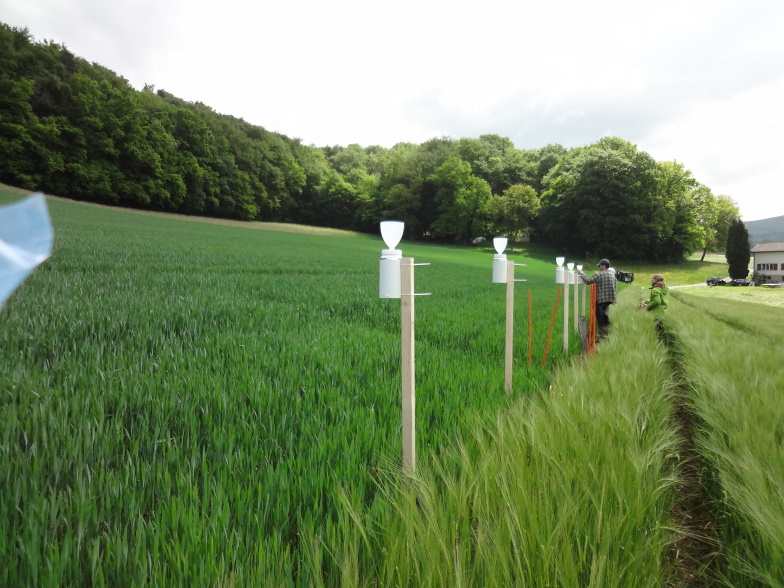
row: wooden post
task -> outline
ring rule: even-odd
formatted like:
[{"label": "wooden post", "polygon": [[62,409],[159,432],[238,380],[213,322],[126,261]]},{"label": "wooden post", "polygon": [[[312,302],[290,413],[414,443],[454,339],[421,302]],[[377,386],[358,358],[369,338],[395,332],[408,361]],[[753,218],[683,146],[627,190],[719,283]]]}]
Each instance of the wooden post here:
[{"label": "wooden post", "polygon": [[403,452],[403,468],[405,472],[414,473],[416,466],[415,437],[415,356],[414,301],[414,258],[404,257],[401,261],[401,346],[402,368],[402,410]]},{"label": "wooden post", "polygon": [[557,295],[553,312],[550,325],[546,342],[543,355],[542,363],[542,367],[544,367],[548,353],[555,321],[557,316],[557,311],[559,306],[559,302],[561,297],[562,289],[558,288]]},{"label": "wooden post", "polygon": [[532,339],[533,341],[532,332],[532,294],[531,290],[528,290],[528,343],[529,361],[529,365],[532,365]]},{"label": "wooden post", "polygon": [[568,330],[569,322],[569,289],[571,278],[570,273],[567,269],[564,273],[565,274],[564,285],[564,321],[563,344],[563,348],[565,352],[568,352],[568,338],[569,334]]},{"label": "wooden post", "polygon": [[577,273],[575,272],[571,272],[574,280],[573,289],[574,287],[574,313],[573,322],[575,331],[579,331],[578,319],[579,291],[579,286],[578,282],[581,281]]},{"label": "wooden post", "polygon": [[588,352],[588,336],[587,325],[585,316],[580,316],[578,320],[579,320],[579,331],[581,342],[581,347],[584,354]]},{"label": "wooden post", "polygon": [[511,394],[512,390],[513,370],[513,336],[514,302],[514,262],[510,260],[507,261],[506,315],[506,331],[505,354],[505,389],[507,394]]}]

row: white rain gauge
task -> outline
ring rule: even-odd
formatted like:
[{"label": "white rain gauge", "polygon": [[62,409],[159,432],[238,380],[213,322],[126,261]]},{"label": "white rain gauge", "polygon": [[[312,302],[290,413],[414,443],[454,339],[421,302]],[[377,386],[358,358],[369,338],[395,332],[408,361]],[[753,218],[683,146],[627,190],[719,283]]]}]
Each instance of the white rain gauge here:
[{"label": "white rain gauge", "polygon": [[415,471],[416,463],[415,438],[415,379],[414,296],[427,294],[414,294],[414,266],[419,265],[431,265],[427,263],[414,264],[414,258],[402,257],[402,251],[396,248],[403,236],[404,226],[403,221],[383,221],[380,223],[381,235],[388,249],[382,250],[379,274],[379,298],[401,298],[401,346],[403,461],[403,469],[411,474]]},{"label": "white rain gauge", "polygon": [[508,242],[508,237],[494,237],[493,242],[496,253],[493,258],[493,268],[492,279],[493,283],[507,283],[507,258],[504,252]]},{"label": "white rain gauge", "polygon": [[381,221],[380,228],[382,237],[387,247],[381,254],[379,276],[379,298],[401,298],[401,267],[402,251],[396,248],[403,236],[404,222],[400,221]]},{"label": "white rain gauge", "polygon": [[523,279],[515,279],[514,266],[526,266],[526,264],[516,263],[506,258],[504,252],[509,239],[505,237],[496,237],[493,241],[496,252],[493,259],[492,283],[506,283],[506,331],[505,354],[505,389],[508,395],[512,392],[513,366],[513,336],[514,314],[514,282],[527,280]]}]

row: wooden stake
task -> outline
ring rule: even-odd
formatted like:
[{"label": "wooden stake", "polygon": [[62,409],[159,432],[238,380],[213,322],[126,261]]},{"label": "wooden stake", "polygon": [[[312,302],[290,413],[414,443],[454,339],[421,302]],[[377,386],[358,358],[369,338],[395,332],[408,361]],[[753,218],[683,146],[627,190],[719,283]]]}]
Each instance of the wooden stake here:
[{"label": "wooden stake", "polygon": [[414,258],[404,257],[401,261],[401,346],[402,368],[402,398],[403,468],[405,472],[414,473],[416,466],[415,437],[415,351],[414,306]]},{"label": "wooden stake", "polygon": [[513,333],[514,311],[514,262],[508,259],[507,264],[506,313],[506,331],[505,354],[505,389],[507,394],[511,394],[512,390],[513,370]]},{"label": "wooden stake", "polygon": [[581,281],[577,273],[575,272],[570,272],[575,279],[575,283],[573,284],[574,290],[574,320],[573,322],[575,331],[579,331],[578,319],[579,289],[579,281]]},{"label": "wooden stake", "polygon": [[571,278],[569,271],[565,271],[564,288],[564,320],[563,343],[564,352],[568,352],[568,338],[569,334],[568,330],[569,322],[569,290]]},{"label": "wooden stake", "polygon": [[582,352],[587,355],[588,349],[588,329],[585,316],[580,316],[578,320],[579,322],[579,333],[580,335]]},{"label": "wooden stake", "polygon": [[544,367],[548,353],[552,334],[554,325],[556,318],[562,291],[562,289],[558,289],[557,294],[556,300],[552,316],[544,351],[543,356],[542,362],[542,366]]},{"label": "wooden stake", "polygon": [[529,365],[532,365],[532,331],[532,294],[531,290],[528,290],[528,352]]}]

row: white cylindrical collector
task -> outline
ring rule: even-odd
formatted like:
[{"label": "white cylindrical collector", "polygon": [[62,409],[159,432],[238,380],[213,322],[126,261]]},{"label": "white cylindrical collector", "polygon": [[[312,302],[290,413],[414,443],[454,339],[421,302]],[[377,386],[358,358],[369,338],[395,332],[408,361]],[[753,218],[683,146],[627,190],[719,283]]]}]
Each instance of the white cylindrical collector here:
[{"label": "white cylindrical collector", "polygon": [[404,223],[400,221],[381,221],[380,226],[382,237],[388,248],[382,250],[379,269],[379,298],[401,298],[401,267],[402,251],[396,248],[403,235]]},{"label": "white cylindrical collector", "polygon": [[494,256],[493,263],[492,283],[507,283],[507,258],[503,251],[505,250],[508,240],[506,237],[496,237],[493,241],[497,253]]}]

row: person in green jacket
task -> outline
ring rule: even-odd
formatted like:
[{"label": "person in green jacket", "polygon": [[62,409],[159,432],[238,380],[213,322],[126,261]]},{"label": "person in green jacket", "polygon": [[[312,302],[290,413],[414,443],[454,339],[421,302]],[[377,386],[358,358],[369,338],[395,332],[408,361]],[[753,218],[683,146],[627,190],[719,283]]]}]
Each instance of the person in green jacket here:
[{"label": "person in green jacket", "polygon": [[660,274],[654,274],[651,278],[650,299],[646,302],[642,302],[641,307],[652,313],[655,318],[658,325],[662,319],[668,307],[668,288],[665,282],[664,276]]}]

